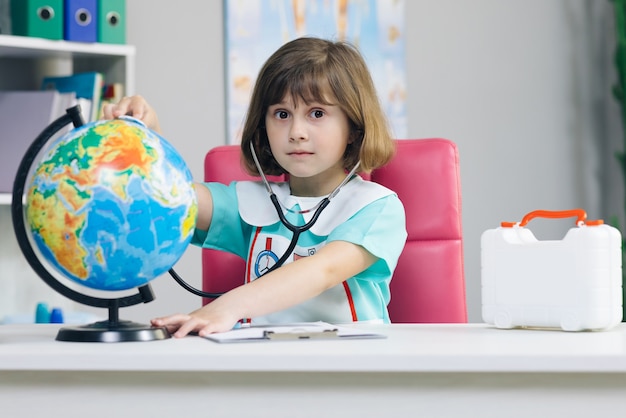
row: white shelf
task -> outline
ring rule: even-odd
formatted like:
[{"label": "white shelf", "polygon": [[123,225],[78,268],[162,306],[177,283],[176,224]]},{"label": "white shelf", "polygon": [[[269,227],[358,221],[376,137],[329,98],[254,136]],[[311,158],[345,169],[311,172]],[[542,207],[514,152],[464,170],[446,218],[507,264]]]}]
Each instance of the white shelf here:
[{"label": "white shelf", "polygon": [[61,40],[54,40],[32,37],[5,35],[0,35],[0,90],[31,89],[37,89],[42,77],[48,75],[64,75],[77,72],[96,71],[103,73],[106,82],[120,82],[124,84],[127,94],[134,94],[134,78],[135,46],[129,45],[72,42]]},{"label": "white shelf", "polygon": [[130,45],[123,45],[96,43],[88,43],[72,42],[60,40],[50,40],[41,38],[6,35],[0,35],[0,57],[23,57],[34,58],[51,57],[92,56],[126,57],[135,55],[135,47]]},{"label": "white shelf", "polygon": [[[106,83],[124,83],[126,95],[134,94],[135,68],[135,47],[131,45],[120,45],[97,43],[85,43],[6,35],[0,35],[0,91],[11,90],[37,90],[41,88],[42,77],[52,75],[67,75],[80,72],[97,71],[102,73]],[[43,283],[41,279],[31,267],[24,256],[13,233],[0,238],[0,268],[3,273],[0,277],[0,318],[32,311],[38,302],[45,301],[68,310],[73,310],[75,303],[56,293]],[[12,216],[11,209],[12,193],[5,183],[4,192],[0,192],[0,226],[10,230],[12,225]],[[0,152],[16,149],[14,145],[15,138],[3,135],[0,128]],[[22,139],[22,141],[33,141],[35,137]],[[0,346],[4,344],[0,335]]]}]

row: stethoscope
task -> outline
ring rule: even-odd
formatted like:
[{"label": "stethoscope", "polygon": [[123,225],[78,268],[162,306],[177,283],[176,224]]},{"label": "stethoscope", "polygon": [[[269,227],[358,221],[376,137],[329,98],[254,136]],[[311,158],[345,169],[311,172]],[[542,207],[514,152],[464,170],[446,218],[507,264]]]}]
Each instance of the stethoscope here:
[{"label": "stethoscope", "polygon": [[[341,188],[350,181],[357,171],[360,165],[360,160],[356,164],[343,180],[332,192],[313,207],[305,210],[294,210],[283,206],[278,199],[264,173],[261,167],[252,142],[250,142],[250,149],[254,163],[260,175],[281,223],[293,234],[290,243],[282,256],[270,267],[264,270],[259,276],[260,277],[277,269],[283,265],[292,253],[296,246],[299,238],[302,233],[309,230],[317,221],[323,211],[334,197],[338,194]],[[170,275],[184,288],[194,294],[207,298],[217,298],[224,293],[213,293],[201,291],[192,287],[181,278],[172,267],[169,271]],[[303,214],[314,211],[310,220],[304,224],[300,226],[295,225],[286,218],[283,208],[287,211],[292,213]]]},{"label": "stethoscope", "polygon": [[252,142],[250,142],[250,148],[255,165],[260,175],[279,218],[281,223],[293,234],[291,240],[287,249],[271,268],[264,271],[262,275],[269,273],[282,266],[289,257],[293,251],[301,234],[311,228],[317,221],[322,212],[345,184],[350,180],[360,165],[359,161],[344,179],[329,195],[325,197],[316,205],[309,209],[296,211],[285,207],[288,212],[303,214],[314,211],[310,220],[301,226],[297,226],[291,223],[286,217],[284,213],[283,208],[266,177],[261,167]]}]

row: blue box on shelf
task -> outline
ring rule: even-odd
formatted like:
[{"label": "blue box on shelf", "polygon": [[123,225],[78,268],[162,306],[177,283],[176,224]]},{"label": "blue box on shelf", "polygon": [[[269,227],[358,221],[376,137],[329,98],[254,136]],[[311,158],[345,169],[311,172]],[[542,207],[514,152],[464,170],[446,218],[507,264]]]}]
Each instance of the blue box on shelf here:
[{"label": "blue box on shelf", "polygon": [[98,23],[97,0],[65,0],[64,27],[64,39],[69,41],[88,42],[97,42],[97,27]]}]

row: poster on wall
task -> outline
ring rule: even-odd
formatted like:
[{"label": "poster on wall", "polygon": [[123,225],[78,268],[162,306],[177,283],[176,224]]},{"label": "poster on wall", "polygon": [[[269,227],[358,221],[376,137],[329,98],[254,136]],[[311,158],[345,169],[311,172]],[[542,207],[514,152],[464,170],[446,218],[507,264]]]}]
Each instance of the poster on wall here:
[{"label": "poster on wall", "polygon": [[389,121],[395,138],[406,138],[406,94],[404,0],[224,0],[225,28],[227,131],[227,143],[234,144],[240,143],[241,135],[250,96],[258,73],[263,63],[283,44],[300,36],[316,36],[336,41],[343,40],[354,44],[362,53],[370,70],[380,99]]}]

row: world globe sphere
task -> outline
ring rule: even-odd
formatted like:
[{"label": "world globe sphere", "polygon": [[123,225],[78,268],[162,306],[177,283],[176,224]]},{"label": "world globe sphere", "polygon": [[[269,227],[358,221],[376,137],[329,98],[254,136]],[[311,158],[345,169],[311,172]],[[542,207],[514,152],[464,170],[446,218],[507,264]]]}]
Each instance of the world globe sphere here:
[{"label": "world globe sphere", "polygon": [[43,259],[62,276],[89,288],[107,291],[124,290],[142,286],[169,270],[180,258],[189,244],[194,229],[197,212],[197,200],[190,171],[181,156],[170,143],[136,119],[125,117],[117,119],[96,121],[74,129],[54,140],[41,152],[32,166],[32,171],[25,185],[24,203],[25,228]]}]

